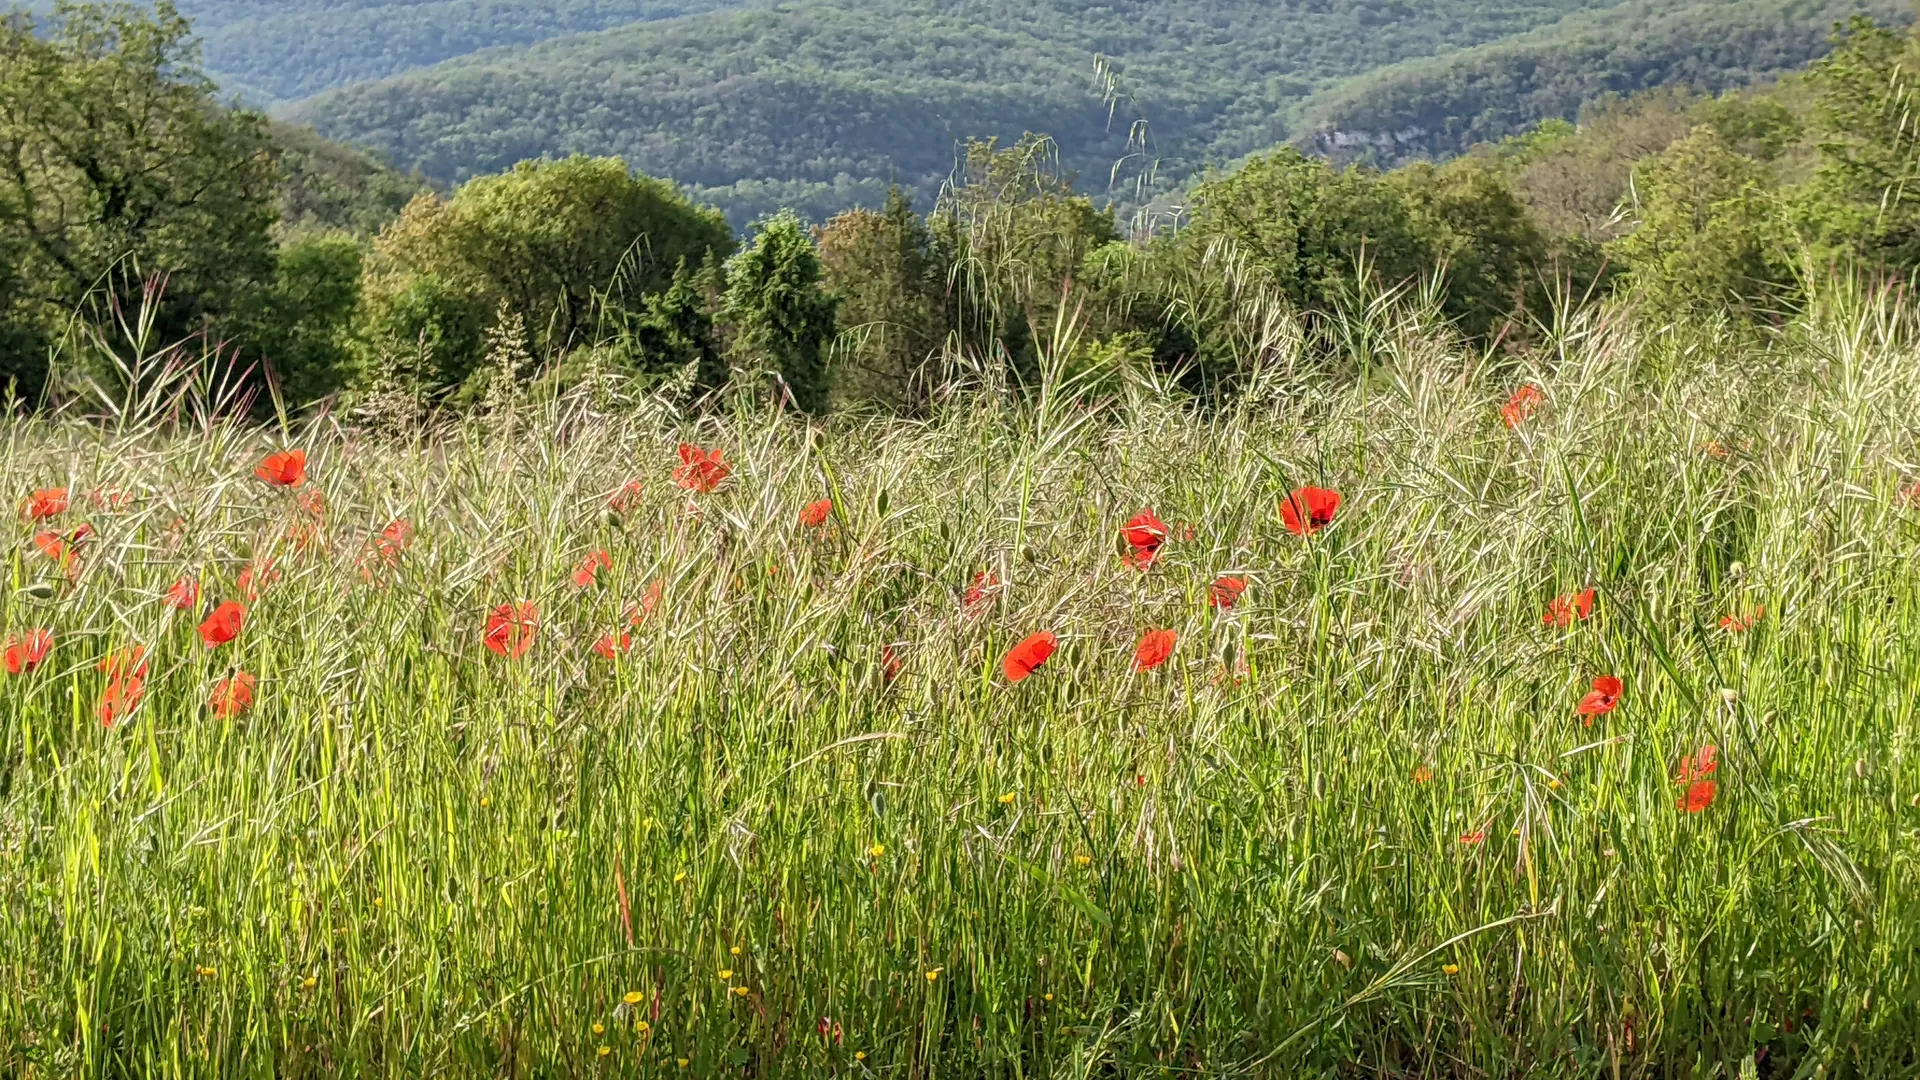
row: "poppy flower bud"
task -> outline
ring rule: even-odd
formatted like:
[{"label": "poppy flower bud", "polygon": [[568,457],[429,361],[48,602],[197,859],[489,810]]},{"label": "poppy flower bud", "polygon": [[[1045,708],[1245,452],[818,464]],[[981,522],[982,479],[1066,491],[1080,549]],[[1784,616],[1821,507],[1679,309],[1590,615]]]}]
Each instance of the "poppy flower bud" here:
[{"label": "poppy flower bud", "polygon": [[1723,701],[1730,706],[1739,704],[1740,699],[1740,695],[1738,691],[1732,688],[1721,688],[1720,695]]},{"label": "poppy flower bud", "polygon": [[35,582],[19,589],[18,594],[35,600],[51,600],[55,594],[54,588],[50,583],[42,582]]}]

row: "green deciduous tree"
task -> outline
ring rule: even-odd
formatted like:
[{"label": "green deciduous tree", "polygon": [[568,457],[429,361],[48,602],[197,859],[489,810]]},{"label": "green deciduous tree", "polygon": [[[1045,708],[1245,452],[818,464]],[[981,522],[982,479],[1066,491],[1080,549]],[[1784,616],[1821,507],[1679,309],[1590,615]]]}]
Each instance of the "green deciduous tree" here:
[{"label": "green deciduous tree", "polygon": [[722,312],[732,331],[731,354],[735,370],[745,376],[750,387],[767,377],[778,375],[794,405],[811,414],[826,411],[831,387],[827,356],[835,333],[837,300],[821,288],[821,265],[806,230],[792,213],[784,213],[764,222],[750,245],[729,261]]},{"label": "green deciduous tree", "polygon": [[1374,171],[1359,166],[1340,169],[1287,148],[1204,184],[1195,194],[1192,230],[1197,241],[1226,240],[1268,273],[1282,295],[1300,308],[1327,309],[1346,288],[1364,260],[1385,283],[1394,284],[1419,278],[1429,272],[1432,254],[1419,236],[1404,199]]},{"label": "green deciduous tree", "polygon": [[[626,316],[641,309],[643,296],[667,288],[678,265],[731,251],[731,233],[717,212],[694,207],[668,182],[631,174],[619,159],[576,156],[558,161],[527,161],[502,174],[477,178],[461,186],[448,201],[430,194],[417,196],[376,239],[368,280],[369,308],[377,316],[369,331],[376,340],[402,334],[405,328],[380,325],[377,315],[389,309],[388,297],[430,277],[437,283],[432,290],[464,308],[457,321],[486,326],[501,302],[523,318],[536,354],[550,355],[593,342],[617,329]],[[471,368],[472,357],[458,363],[450,356],[439,361],[443,369]]]},{"label": "green deciduous tree", "polygon": [[1789,274],[1783,256],[1779,201],[1762,164],[1729,148],[1711,128],[1701,127],[1636,169],[1637,221],[1632,230],[1607,246],[1610,253],[1625,264],[1630,283],[1653,309],[1673,316],[1726,310],[1765,311],[1780,303]]},{"label": "green deciduous tree", "polygon": [[1877,267],[1899,270],[1920,265],[1920,133],[1914,117],[1920,114],[1920,38],[1887,30],[1856,16],[1838,35],[1834,52],[1814,65],[1809,77],[1815,92],[1814,120],[1819,134],[1820,162],[1814,177],[1800,194],[1796,217],[1816,251],[1826,256],[1855,256]]},{"label": "green deciduous tree", "polygon": [[1420,162],[1391,174],[1390,181],[1405,202],[1415,233],[1429,257],[1446,268],[1444,313],[1471,336],[1483,337],[1540,301],[1543,269],[1549,258],[1548,242],[1510,186],[1495,170],[1474,159],[1462,159],[1440,166]]},{"label": "green deciduous tree", "polygon": [[214,100],[212,84],[200,74],[187,23],[167,0],[149,10],[126,4],[74,5],[61,0],[41,23],[19,13],[0,19],[0,254],[12,271],[0,271],[0,341],[10,341],[13,355],[0,358],[0,367],[30,375],[53,327],[70,314],[93,288],[114,276],[165,275],[167,281],[157,334],[177,338],[240,306],[249,290],[273,275],[273,247],[269,236],[279,172],[263,116],[250,111],[223,108]]},{"label": "green deciduous tree", "polygon": [[244,341],[278,379],[288,402],[308,403],[340,389],[353,375],[354,355],[352,333],[359,306],[363,251],[357,239],[341,233],[324,233],[294,238],[278,249],[274,276],[241,322]]},{"label": "green deciduous tree", "polygon": [[1088,253],[1120,238],[1111,214],[1074,192],[1074,175],[1061,168],[1052,140],[1031,133],[1004,150],[992,141],[970,141],[959,180],[944,193],[930,223],[935,241],[951,258],[950,285],[959,325],[966,337],[1001,351],[1018,379],[1030,379],[1037,371],[1038,342],[1047,341],[1071,305],[1070,287]]},{"label": "green deciduous tree", "polygon": [[841,299],[839,322],[842,329],[835,351],[835,389],[841,397],[918,411],[928,404],[928,393],[940,380],[940,372],[928,370],[929,359],[939,353],[953,321],[947,291],[947,264],[927,227],[913,212],[905,192],[895,186],[883,211],[853,210],[834,217],[815,233],[826,287]]}]

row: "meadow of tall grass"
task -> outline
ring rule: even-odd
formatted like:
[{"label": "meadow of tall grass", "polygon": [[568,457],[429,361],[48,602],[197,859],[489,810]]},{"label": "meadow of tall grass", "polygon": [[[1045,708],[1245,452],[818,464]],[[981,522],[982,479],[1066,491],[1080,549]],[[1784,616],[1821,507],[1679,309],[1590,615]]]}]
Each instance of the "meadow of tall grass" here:
[{"label": "meadow of tall grass", "polygon": [[[11,416],[4,426],[9,581],[0,626],[23,671],[0,678],[0,1076],[1913,1076],[1918,1069],[1920,582],[1920,322],[1901,296],[1839,290],[1779,329],[1655,326],[1613,311],[1569,319],[1516,358],[1475,353],[1421,320],[1372,315],[1334,365],[1283,333],[1234,399],[1202,406],[1141,379],[950,395],[927,420],[696,414],[599,384],[408,437],[370,436],[325,418],[263,427],[232,419],[187,382],[111,417]],[[1289,530],[1280,509],[1304,485],[1342,494],[1325,528]],[[1057,634],[1058,651],[1017,684],[1002,660],[1033,633]],[[1145,508],[1166,524],[1149,560],[1122,533]],[[1134,671],[1143,633],[1178,635],[1164,665]],[[246,608],[234,638],[200,627],[225,600]],[[721,450],[727,471],[686,467],[677,444]],[[1210,585],[1245,580],[1230,607]]]}]

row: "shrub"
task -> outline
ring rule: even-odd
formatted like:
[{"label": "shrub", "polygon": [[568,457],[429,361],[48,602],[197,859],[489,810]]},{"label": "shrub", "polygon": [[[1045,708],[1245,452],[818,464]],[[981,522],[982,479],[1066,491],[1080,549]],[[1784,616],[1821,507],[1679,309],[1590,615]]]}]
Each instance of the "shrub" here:
[{"label": "shrub", "polygon": [[[436,279],[435,295],[462,311],[458,320],[484,325],[502,301],[525,320],[535,353],[550,356],[613,333],[626,316],[641,309],[643,296],[669,287],[676,266],[732,250],[731,234],[718,212],[694,207],[668,182],[631,174],[620,159],[576,156],[558,161],[524,161],[507,173],[477,178],[461,186],[448,201],[431,194],[418,195],[376,239],[368,285],[369,295],[408,291],[421,277]],[[375,323],[370,331],[375,340],[391,340],[400,329]],[[473,357],[441,359],[441,367],[472,369]],[[382,298],[370,300],[377,310],[389,307]]]},{"label": "shrub", "polygon": [[821,266],[805,229],[792,213],[784,213],[766,221],[751,244],[727,263],[727,289],[721,309],[734,335],[731,351],[733,365],[751,388],[767,377],[778,375],[794,405],[808,413],[823,413],[828,405],[830,385],[826,354],[835,332],[836,300],[820,288]]},{"label": "shrub", "polygon": [[1788,279],[1777,221],[1778,205],[1765,170],[1758,162],[1729,148],[1712,129],[1703,127],[1637,168],[1635,186],[1640,202],[1637,226],[1607,247],[1610,253],[1626,265],[1629,283],[1654,310],[1674,316],[1730,309],[1751,312],[1774,308],[1783,300],[1783,283]]},{"label": "shrub", "polygon": [[904,192],[897,187],[891,189],[884,211],[854,210],[839,215],[815,232],[824,285],[840,298],[838,339],[834,359],[836,393],[844,398],[918,410],[926,405],[928,385],[939,381],[938,372],[928,379],[925,365],[940,350],[952,321],[945,261],[925,224],[914,214]]}]

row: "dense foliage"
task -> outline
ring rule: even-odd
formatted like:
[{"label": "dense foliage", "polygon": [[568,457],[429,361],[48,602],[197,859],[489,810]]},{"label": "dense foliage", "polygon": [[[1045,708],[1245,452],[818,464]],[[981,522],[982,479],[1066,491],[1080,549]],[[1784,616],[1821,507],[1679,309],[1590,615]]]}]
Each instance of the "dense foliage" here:
[{"label": "dense foliage", "polygon": [[347,83],[379,78],[494,47],[528,44],[563,35],[595,31],[631,23],[737,6],[737,0],[325,0],[181,0],[180,9],[195,23],[204,44],[208,67],[225,89],[260,104],[300,98]]},{"label": "dense foliage", "polygon": [[0,383],[17,378],[31,389],[46,378],[45,360],[65,321],[106,283],[138,291],[143,275],[165,274],[170,301],[157,334],[179,337],[209,316],[235,311],[249,286],[271,275],[275,252],[269,237],[276,170],[263,117],[214,107],[206,81],[195,71],[185,22],[165,7],[151,19],[123,7],[61,7],[43,27],[19,15],[0,21]]},{"label": "dense foliage", "polygon": [[[1284,0],[1120,0],[979,0],[959,7],[930,0],[814,0],[798,4],[642,24],[449,63],[382,82],[347,87],[299,104],[289,114],[448,181],[506,168],[525,156],[581,150],[616,155],[643,171],[742,200],[733,224],[785,204],[822,217],[858,197],[877,209],[888,183],[901,183],[925,206],[955,168],[956,146],[973,137],[1015,141],[1027,131],[1053,134],[1066,167],[1100,189],[1129,148],[1130,120],[1145,117],[1160,176],[1178,179],[1286,138],[1285,110],[1324,82],[1409,58],[1499,39],[1614,0]],[[1106,57],[1111,82],[1096,76],[1095,56]]]},{"label": "dense foliage", "polygon": [[1440,158],[1464,152],[1475,144],[1513,136],[1544,120],[1574,120],[1582,108],[1608,95],[1627,95],[1670,84],[1710,92],[1742,88],[1764,77],[1796,69],[1826,52],[1829,29],[1850,15],[1863,12],[1884,20],[1910,20],[1913,6],[1900,0],[1721,0],[1676,4],[1666,0],[1632,0],[1604,11],[1577,12],[1556,23],[1502,41],[1433,58],[1416,59],[1369,72],[1315,94],[1300,108],[1294,140],[1302,148],[1348,160],[1363,159],[1385,165],[1418,158]]},{"label": "dense foliage", "polygon": [[[740,243],[721,215],[616,158],[531,159],[437,194],[351,150],[217,106],[192,68],[179,18],[115,8],[67,11],[65,37],[15,35],[37,64],[10,67],[13,130],[46,139],[59,100],[78,115],[131,115],[161,86],[171,107],[193,122],[156,128],[182,144],[138,188],[141,222],[208,222],[211,226],[124,232],[82,216],[51,228],[28,211],[71,206],[98,168],[29,178],[6,205],[15,223],[0,278],[14,298],[3,326],[25,397],[98,396],[101,374],[121,364],[107,312],[142,288],[140,347],[211,327],[198,346],[266,376],[252,390],[294,409],[331,401],[417,421],[437,408],[482,409],[513,385],[537,383],[551,393],[605,375],[630,377],[710,403],[779,400],[816,414],[838,404],[926,412],[955,387],[986,384],[1019,394],[1062,376],[1110,386],[1142,374],[1218,400],[1244,384],[1277,346],[1281,318],[1303,318],[1312,355],[1355,355],[1336,330],[1346,316],[1386,303],[1423,305],[1480,348],[1515,348],[1585,304],[1621,294],[1664,314],[1775,320],[1803,306],[1808,275],[1833,267],[1902,275],[1920,265],[1920,213],[1908,182],[1917,162],[1902,119],[1919,48],[1909,34],[1858,19],[1810,71],[1774,85],[1721,95],[1667,90],[1591,103],[1576,126],[1557,120],[1442,165],[1417,163],[1386,172],[1281,150],[1205,176],[1167,219],[1145,212],[1121,226],[1109,201],[1085,195],[1058,143],[1040,136],[970,141],[923,218],[898,188],[884,210],[843,213],[810,232],[790,213],[763,218]],[[36,236],[88,253],[64,279],[37,269]],[[217,179],[186,196],[162,182],[169,170]],[[51,379],[32,366],[50,354],[64,357]],[[114,288],[92,293],[99,277],[124,266]],[[88,197],[121,207],[111,183]],[[213,222],[208,199],[233,189]],[[61,291],[22,301],[27,285]]]}]

